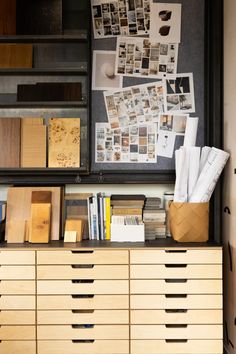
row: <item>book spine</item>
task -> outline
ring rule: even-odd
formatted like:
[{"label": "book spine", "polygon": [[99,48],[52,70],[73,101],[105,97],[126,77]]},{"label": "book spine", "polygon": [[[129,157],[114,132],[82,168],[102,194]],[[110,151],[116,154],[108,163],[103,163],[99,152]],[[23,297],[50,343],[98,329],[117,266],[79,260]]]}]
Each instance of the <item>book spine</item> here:
[{"label": "book spine", "polygon": [[110,240],[111,236],[111,210],[110,201],[110,197],[105,197],[105,210],[106,218],[105,216],[106,220],[106,240]]},{"label": "book spine", "polygon": [[115,209],[113,208],[112,214],[115,215],[142,215],[142,209],[128,208],[121,208]]}]

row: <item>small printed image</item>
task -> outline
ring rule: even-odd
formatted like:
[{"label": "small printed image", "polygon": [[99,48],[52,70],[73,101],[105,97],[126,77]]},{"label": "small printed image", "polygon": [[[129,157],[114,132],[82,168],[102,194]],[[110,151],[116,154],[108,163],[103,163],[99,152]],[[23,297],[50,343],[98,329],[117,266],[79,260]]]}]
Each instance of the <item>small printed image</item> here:
[{"label": "small printed image", "polygon": [[109,12],[110,12],[110,8],[109,3],[107,4],[102,4],[102,13],[105,14]]},{"label": "small printed image", "polygon": [[118,10],[118,3],[116,2],[112,2],[114,3],[110,3],[110,12],[117,12]]},{"label": "small printed image", "polygon": [[142,126],[140,127],[139,128],[139,137],[146,137],[147,135],[147,127],[143,126]]},{"label": "small printed image", "polygon": [[93,15],[94,18],[101,18],[102,16],[102,14],[101,5],[96,5],[98,6],[94,6],[92,7]]},{"label": "small printed image", "polygon": [[105,156],[104,152],[97,152],[97,162],[105,162]]},{"label": "small printed image", "polygon": [[129,11],[128,14],[128,21],[129,25],[132,24],[136,24],[136,16],[135,11]]}]

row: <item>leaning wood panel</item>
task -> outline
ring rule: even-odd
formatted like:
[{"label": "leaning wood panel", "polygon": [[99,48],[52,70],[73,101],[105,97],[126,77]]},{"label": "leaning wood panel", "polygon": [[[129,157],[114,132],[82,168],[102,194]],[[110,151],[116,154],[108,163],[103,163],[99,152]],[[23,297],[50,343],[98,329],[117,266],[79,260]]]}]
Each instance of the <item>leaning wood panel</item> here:
[{"label": "leaning wood panel", "polygon": [[80,167],[80,118],[51,118],[49,122],[49,142],[48,165],[50,167],[62,167],[60,168],[69,167],[74,167],[72,168]]},{"label": "leaning wood panel", "polygon": [[198,310],[200,309],[192,310],[180,310],[177,309],[173,310],[131,310],[130,317],[131,324],[182,324],[223,324],[223,310]]},{"label": "leaning wood panel", "polygon": [[191,280],[183,279],[178,282],[174,278],[173,280],[169,279],[169,281],[163,279],[159,280],[154,279],[152,280],[147,280],[131,280],[130,285],[130,290],[131,294],[222,294],[222,280],[218,279],[197,279]]},{"label": "leaning wood panel", "polygon": [[35,298],[35,296],[15,296],[9,295],[11,296],[3,295],[0,298],[0,310],[35,310],[36,303]]},{"label": "leaning wood panel", "polygon": [[15,35],[16,33],[16,0],[1,0],[0,3],[0,35]]},{"label": "leaning wood panel", "polygon": [[1,341],[0,344],[0,353],[9,354],[36,354],[36,341],[23,341],[19,340],[21,341]]},{"label": "leaning wood panel", "polygon": [[106,250],[94,250],[89,248],[87,249],[77,249],[69,251],[37,251],[37,264],[43,264],[47,265],[52,264],[60,264],[58,265],[67,264],[124,264],[128,264],[129,260],[129,250],[116,250],[112,249]]},{"label": "leaning wood panel", "polygon": [[129,325],[98,325],[91,328],[87,328],[83,326],[79,327],[79,329],[76,323],[74,326],[70,325],[51,326],[43,325],[44,326],[39,325],[37,328],[37,336],[38,340],[98,340],[122,340],[129,339]]},{"label": "leaning wood panel", "polygon": [[96,280],[91,283],[90,282],[86,283],[81,283],[81,281],[76,282],[68,281],[55,281],[55,280],[48,282],[47,280],[45,281],[38,280],[37,285],[37,293],[40,295],[52,295],[56,294],[59,295],[63,295],[70,294],[68,295],[93,294],[99,295],[105,294],[103,295],[116,294],[129,294],[129,285],[128,280]]},{"label": "leaning wood panel", "polygon": [[35,340],[36,336],[36,327],[34,326],[26,326],[20,325],[22,326],[0,326],[0,336],[1,340]]},{"label": "leaning wood panel", "polygon": [[186,265],[183,267],[175,266],[174,263],[171,267],[164,265],[130,265],[130,278],[133,279],[222,279],[222,265],[201,265],[203,264],[197,265]]},{"label": "leaning wood panel", "polygon": [[1,150],[0,159],[0,168],[20,168],[20,138],[21,122],[20,118],[0,118],[0,152]]},{"label": "leaning wood panel", "polygon": [[99,340],[90,343],[86,343],[67,341],[38,341],[38,354],[76,354],[80,353],[93,354],[129,354],[129,340]]},{"label": "leaning wood panel", "polygon": [[129,310],[87,310],[89,311],[83,310],[76,310],[78,311],[73,310],[69,311],[69,310],[58,311],[54,310],[55,311],[37,311],[37,323],[43,325],[55,325],[70,324],[75,323],[80,325],[85,324],[129,324]]},{"label": "leaning wood panel", "polygon": [[182,328],[175,328],[169,327],[165,325],[131,325],[131,339],[152,339],[150,340],[157,339],[192,339],[223,339],[223,325],[188,325]]},{"label": "leaning wood panel", "polygon": [[35,281],[33,280],[24,281],[20,280],[1,280],[0,285],[0,294],[3,295],[31,295],[35,294],[36,290],[35,291],[36,286],[35,285]]},{"label": "leaning wood panel", "polygon": [[172,353],[179,354],[187,354],[191,353],[198,354],[204,354],[208,353],[221,354],[223,353],[223,340],[188,340],[185,342],[180,343],[176,342],[167,342],[164,340],[131,340],[131,354],[174,354]]},{"label": "leaning wood panel", "polygon": [[33,266],[25,266],[19,265],[21,266],[1,266],[0,269],[0,280],[34,280],[35,278],[35,267]]},{"label": "leaning wood panel", "polygon": [[96,295],[92,297],[84,298],[68,296],[37,296],[37,306],[38,310],[61,310],[65,309],[66,310],[87,310],[92,309],[90,310],[103,309],[129,309],[129,295]]},{"label": "leaning wood panel", "polygon": [[21,167],[27,168],[34,167],[39,167],[43,168],[46,167],[46,126],[42,125],[30,125],[24,124],[21,128]]},{"label": "leaning wood panel", "polygon": [[71,279],[75,280],[86,279],[128,279],[129,271],[128,266],[124,265],[109,265],[111,266],[96,265],[90,268],[77,268],[73,266],[65,265],[59,266],[61,265],[53,266],[37,266],[37,279],[45,279],[49,280],[58,279]]},{"label": "leaning wood panel", "polygon": [[35,264],[35,251],[26,251],[22,250],[18,251],[2,250],[0,252],[0,265],[31,265]]},{"label": "leaning wood panel", "polygon": [[170,297],[163,295],[131,295],[130,299],[130,303],[131,309],[222,309],[222,295],[190,295],[179,297],[177,294],[176,297]]},{"label": "leaning wood panel", "polygon": [[27,311],[21,310],[17,310],[15,311],[0,311],[0,325],[35,325],[36,323],[36,315],[35,311]]},{"label": "leaning wood panel", "polygon": [[222,264],[222,249],[178,249],[176,250],[130,250],[130,260],[131,264],[184,264],[182,263],[191,264]]}]

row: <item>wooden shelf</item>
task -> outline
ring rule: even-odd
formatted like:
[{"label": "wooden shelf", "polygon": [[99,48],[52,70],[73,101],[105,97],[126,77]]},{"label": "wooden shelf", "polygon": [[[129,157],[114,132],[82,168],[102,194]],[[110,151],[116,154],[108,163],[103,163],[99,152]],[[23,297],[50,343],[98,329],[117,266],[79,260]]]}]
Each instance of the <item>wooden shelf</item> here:
[{"label": "wooden shelf", "polygon": [[0,103],[0,109],[9,108],[87,108],[88,105],[86,101],[69,101],[71,102],[65,101],[66,102],[60,101],[52,101],[47,102],[24,102],[4,103]]}]

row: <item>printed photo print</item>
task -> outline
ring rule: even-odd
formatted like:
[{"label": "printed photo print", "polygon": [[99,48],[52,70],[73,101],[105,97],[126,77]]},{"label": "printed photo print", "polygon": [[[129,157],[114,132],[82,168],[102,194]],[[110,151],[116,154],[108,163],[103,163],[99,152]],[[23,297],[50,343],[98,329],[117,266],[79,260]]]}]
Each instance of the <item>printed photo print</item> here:
[{"label": "printed photo print", "polygon": [[146,38],[140,38],[120,37],[117,39],[116,58],[116,74],[118,75],[139,77],[162,78],[163,76],[170,77],[174,77],[177,71],[178,51],[178,44],[165,44],[153,42]]},{"label": "printed photo print", "polygon": [[187,119],[190,116],[188,115],[176,115],[164,114],[160,114],[159,119],[159,131],[167,131],[176,133],[176,135],[183,135],[185,134]]}]

